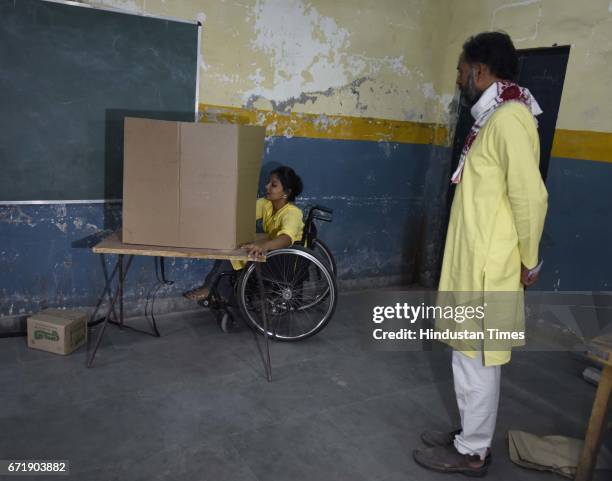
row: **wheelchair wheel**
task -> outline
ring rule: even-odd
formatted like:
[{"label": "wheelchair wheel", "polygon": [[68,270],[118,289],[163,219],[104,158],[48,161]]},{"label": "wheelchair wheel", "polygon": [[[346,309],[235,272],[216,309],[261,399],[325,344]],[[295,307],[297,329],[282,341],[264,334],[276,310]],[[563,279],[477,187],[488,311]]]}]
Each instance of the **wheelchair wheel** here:
[{"label": "wheelchair wheel", "polygon": [[312,242],[311,249],[324,260],[326,261],[326,266],[330,269],[331,273],[335,276],[337,275],[337,269],[335,260],[330,250],[327,246],[322,240],[318,239],[314,239]]},{"label": "wheelchair wheel", "polygon": [[[261,271],[264,289],[266,312],[268,319],[268,336],[281,341],[298,341],[314,335],[324,328],[332,317],[337,301],[337,289],[334,276],[323,260],[311,250],[294,246],[290,248],[276,250],[268,253],[266,262],[261,264]],[[246,321],[260,333],[264,332],[263,322],[261,318],[261,299],[254,263],[250,263],[244,270],[237,286],[237,297],[239,306]]]}]

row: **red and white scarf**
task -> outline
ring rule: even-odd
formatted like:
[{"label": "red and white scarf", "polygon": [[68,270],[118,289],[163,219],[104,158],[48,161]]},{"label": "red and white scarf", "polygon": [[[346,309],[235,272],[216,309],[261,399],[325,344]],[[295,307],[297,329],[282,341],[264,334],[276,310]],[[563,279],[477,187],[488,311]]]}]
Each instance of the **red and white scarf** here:
[{"label": "red and white scarf", "polygon": [[524,104],[530,111],[534,117],[542,113],[540,106],[527,88],[521,87],[515,83],[507,80],[502,80],[494,83],[485,90],[478,101],[471,107],[471,113],[475,121],[465,141],[460,157],[458,166],[451,179],[452,183],[456,184],[460,183],[466,158],[470,149],[480,130],[493,113],[503,104],[510,101],[516,101]]}]

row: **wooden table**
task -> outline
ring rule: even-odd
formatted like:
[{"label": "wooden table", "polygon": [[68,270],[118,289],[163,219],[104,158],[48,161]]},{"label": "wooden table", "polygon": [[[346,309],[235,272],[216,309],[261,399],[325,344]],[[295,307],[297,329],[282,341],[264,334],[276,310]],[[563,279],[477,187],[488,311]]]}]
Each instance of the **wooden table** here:
[{"label": "wooden table", "polygon": [[606,424],[610,395],[612,388],[612,335],[607,335],[598,337],[592,340],[589,347],[588,355],[594,360],[602,364],[603,368],[601,378],[599,382],[588,426],[583,449],[575,478],[576,481],[591,481],[601,443],[602,435]]},{"label": "wooden table", "polygon": [[[134,256],[173,257],[200,259],[217,259],[255,262],[255,269],[260,291],[262,319],[264,326],[265,364],[267,379],[271,382],[271,369],[268,334],[268,322],[265,310],[265,294],[262,281],[260,264],[266,260],[265,256],[255,258],[249,257],[244,249],[228,250],[197,248],[185,248],[145,245],[127,244],[121,243],[121,231],[111,234],[92,248],[93,252],[100,255],[111,254],[117,255],[117,261],[110,276],[105,275],[106,281],[104,289],[92,317],[94,319],[104,298],[108,292],[110,299],[110,304],[102,322],[102,327],[98,335],[92,352],[88,359],[87,366],[91,367],[108,323],[115,323],[123,327],[123,290],[126,276]],[[118,321],[114,322],[110,319],[118,300],[119,304],[119,312]],[[112,281],[118,275],[118,283],[113,295],[110,295],[112,288]],[[153,320],[153,335],[159,337],[159,332]],[[127,263],[124,265],[124,256],[128,256]]]}]

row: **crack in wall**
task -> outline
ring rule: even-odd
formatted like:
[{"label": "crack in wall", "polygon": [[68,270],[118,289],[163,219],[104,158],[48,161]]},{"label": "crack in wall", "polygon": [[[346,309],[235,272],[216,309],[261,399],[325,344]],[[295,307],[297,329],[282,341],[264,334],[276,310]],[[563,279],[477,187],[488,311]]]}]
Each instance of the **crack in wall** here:
[{"label": "crack in wall", "polygon": [[355,80],[344,86],[337,88],[331,87],[323,91],[303,92],[298,96],[281,101],[270,100],[258,95],[251,96],[247,101],[245,107],[248,109],[255,109],[255,104],[260,100],[268,100],[272,105],[274,111],[281,113],[290,113],[296,105],[303,105],[309,102],[315,103],[321,97],[333,97],[346,90],[350,91],[356,98],[356,102],[363,110],[368,108],[360,103],[360,94],[359,87],[365,82],[372,79],[369,77],[363,77]]}]

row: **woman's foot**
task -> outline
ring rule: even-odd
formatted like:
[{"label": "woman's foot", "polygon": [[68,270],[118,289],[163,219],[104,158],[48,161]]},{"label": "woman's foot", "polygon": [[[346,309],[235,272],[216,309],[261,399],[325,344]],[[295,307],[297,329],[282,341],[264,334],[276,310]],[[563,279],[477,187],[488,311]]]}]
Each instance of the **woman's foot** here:
[{"label": "woman's foot", "polygon": [[208,287],[203,286],[183,293],[183,296],[188,299],[195,301],[205,300],[209,295],[210,291]]}]

